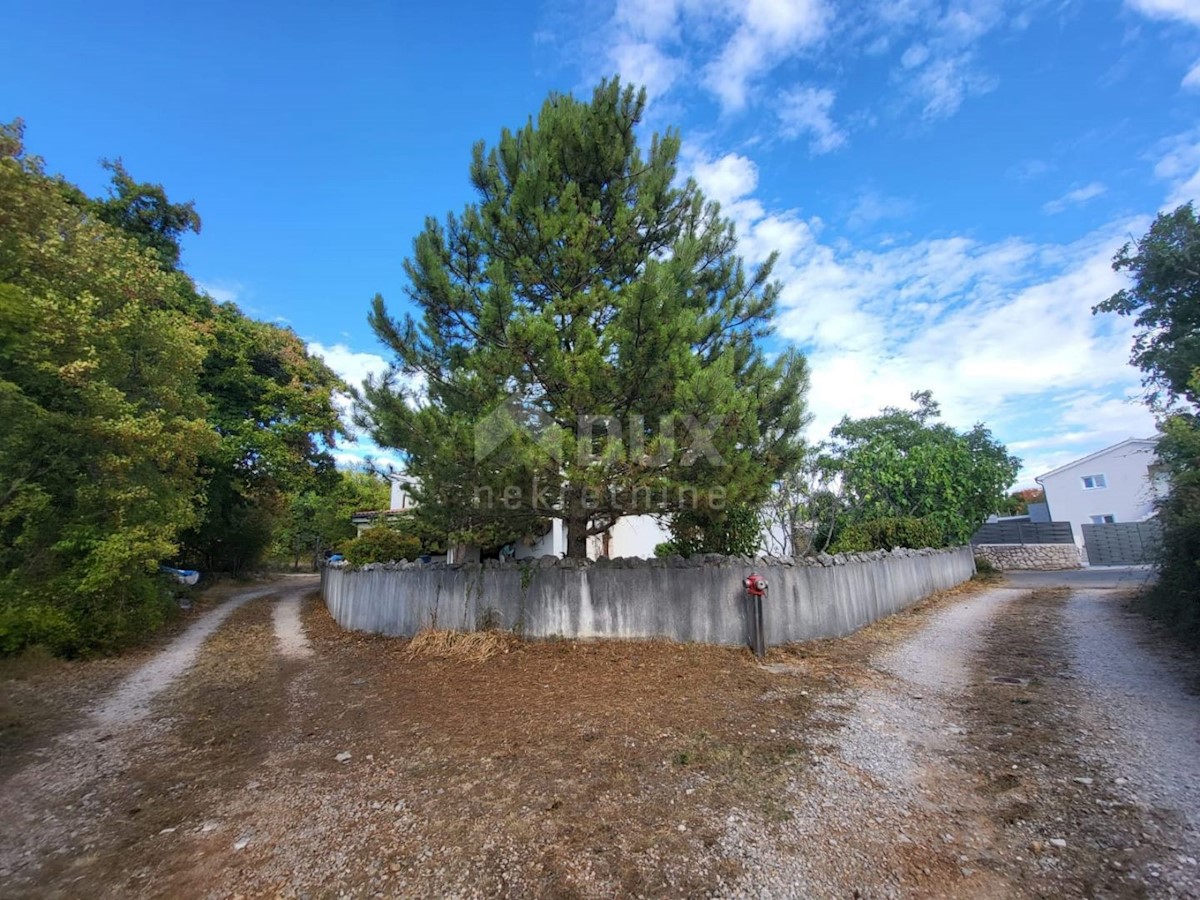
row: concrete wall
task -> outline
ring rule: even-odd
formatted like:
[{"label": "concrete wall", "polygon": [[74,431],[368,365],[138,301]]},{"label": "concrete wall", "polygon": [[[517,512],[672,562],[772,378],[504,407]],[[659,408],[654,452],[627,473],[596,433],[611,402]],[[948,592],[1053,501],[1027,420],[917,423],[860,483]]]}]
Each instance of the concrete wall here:
[{"label": "concrete wall", "polygon": [[548,557],[533,563],[496,563],[447,565],[388,564],[353,569],[341,563],[322,570],[322,592],[332,616],[343,628],[393,635],[412,635],[425,626],[473,631],[487,616],[530,637],[664,638],[731,645],[744,645],[748,639],[743,578],[754,571],[766,577],[770,586],[764,614],[768,645],[845,635],[937,591],[952,587],[971,577],[975,567],[970,547],[945,550],[902,550],[820,557],[816,560],[720,558],[574,561]]},{"label": "concrete wall", "polygon": [[1000,570],[1055,570],[1076,569],[1082,567],[1081,556],[1078,546],[1073,543],[1034,544],[977,544],[973,548],[977,556],[981,557]]}]

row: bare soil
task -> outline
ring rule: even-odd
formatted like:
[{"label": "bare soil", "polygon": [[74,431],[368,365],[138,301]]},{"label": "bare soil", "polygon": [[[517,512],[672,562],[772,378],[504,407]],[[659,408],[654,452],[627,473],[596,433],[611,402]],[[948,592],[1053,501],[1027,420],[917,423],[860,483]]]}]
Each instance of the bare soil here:
[{"label": "bare soil", "polygon": [[1066,594],[1009,592],[973,584],[931,599],[849,638],[773,650],[764,666],[745,650],[656,642],[522,642],[481,662],[411,653],[407,641],[342,632],[313,594],[302,602],[298,636],[292,612],[298,582],[284,580],[275,594],[246,602],[205,642],[194,666],[155,695],[146,718],[100,726],[88,713],[154,652],[85,663],[37,663],[32,674],[2,673],[5,696],[20,696],[21,726],[5,730],[0,778],[0,895],[21,896],[821,896],[904,897],[1199,896],[1186,861],[1190,838],[1176,816],[1130,801],[1087,743],[1092,722],[1075,692],[1071,651],[1061,623]]}]

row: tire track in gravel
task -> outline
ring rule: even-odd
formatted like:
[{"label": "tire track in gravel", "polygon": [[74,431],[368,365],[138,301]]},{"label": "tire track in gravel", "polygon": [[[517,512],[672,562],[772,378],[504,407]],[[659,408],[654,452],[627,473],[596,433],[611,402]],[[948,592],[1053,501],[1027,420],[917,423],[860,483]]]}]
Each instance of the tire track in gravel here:
[{"label": "tire track in gravel", "polygon": [[79,726],[61,735],[31,763],[0,784],[0,801],[8,814],[0,824],[0,885],[5,896],[71,896],[86,884],[90,895],[171,894],[165,885],[149,891],[145,878],[179,864],[170,843],[179,829],[191,827],[190,818],[202,815],[207,792],[226,788],[229,778],[243,779],[239,769],[256,764],[272,729],[280,724],[287,679],[298,664],[295,660],[305,645],[304,633],[295,634],[290,609],[315,588],[313,579],[291,579],[241,593],[203,616],[96,705]]},{"label": "tire track in gravel", "polygon": [[[990,623],[1010,600],[1010,593],[995,589],[972,593],[925,613],[918,629],[870,654],[869,666],[856,683],[818,699],[825,718],[836,727],[814,757],[810,775],[790,786],[785,802],[792,817],[770,835],[749,827],[738,815],[730,816],[724,845],[745,864],[747,874],[734,893],[742,897],[1007,897],[1010,887],[993,864],[991,831],[984,804],[972,789],[963,729],[952,705],[970,681],[971,659]],[[832,653],[853,659],[857,641],[871,642],[886,621],[841,643]]]}]

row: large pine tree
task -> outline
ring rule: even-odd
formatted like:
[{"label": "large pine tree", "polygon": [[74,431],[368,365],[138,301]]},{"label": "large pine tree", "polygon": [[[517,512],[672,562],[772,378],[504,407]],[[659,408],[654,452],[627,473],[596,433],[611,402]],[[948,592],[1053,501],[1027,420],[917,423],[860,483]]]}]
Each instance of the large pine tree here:
[{"label": "large pine tree", "polygon": [[605,531],[622,515],[757,501],[798,458],[807,376],[804,358],[790,349],[768,360],[760,344],[771,332],[779,286],[769,279],[774,258],[749,273],[737,255],[734,228],[691,180],[677,182],[678,134],[654,135],[645,153],[635,137],[645,109],[645,94],[614,80],[601,83],[590,102],[552,94],[536,119],[515,133],[505,130],[494,149],[476,144],[469,173],[478,199],[442,223],[429,218],[404,266],[420,318],[394,319],[377,295],[370,315],[371,326],[397,356],[390,376],[365,385],[361,413],[377,442],[405,452],[410,473],[420,478],[424,507],[454,539],[489,544],[537,532],[551,515],[568,521],[568,556],[584,557],[587,537]]}]

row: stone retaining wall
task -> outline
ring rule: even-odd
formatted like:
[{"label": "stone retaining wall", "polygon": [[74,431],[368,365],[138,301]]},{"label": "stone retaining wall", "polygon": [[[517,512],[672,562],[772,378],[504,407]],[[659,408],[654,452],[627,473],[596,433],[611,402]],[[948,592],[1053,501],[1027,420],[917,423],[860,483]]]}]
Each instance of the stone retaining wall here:
[{"label": "stone retaining wall", "polygon": [[1073,543],[1065,544],[1056,543],[1052,544],[979,544],[974,546],[974,553],[1001,570],[1053,570],[1076,569],[1082,567],[1081,556],[1078,546]]},{"label": "stone retaining wall", "polygon": [[425,626],[469,631],[490,623],[534,637],[664,638],[741,646],[748,640],[744,578],[753,571],[767,578],[769,589],[763,610],[767,645],[844,635],[931,594],[958,585],[975,573],[971,547],[942,550],[899,550],[798,559],[721,557],[598,560],[591,563],[550,557],[520,563],[491,561],[458,565],[402,563],[351,568],[343,562],[322,570],[322,592],[331,614],[343,628],[393,635],[412,635]]}]

